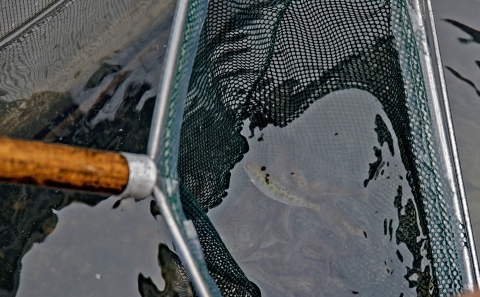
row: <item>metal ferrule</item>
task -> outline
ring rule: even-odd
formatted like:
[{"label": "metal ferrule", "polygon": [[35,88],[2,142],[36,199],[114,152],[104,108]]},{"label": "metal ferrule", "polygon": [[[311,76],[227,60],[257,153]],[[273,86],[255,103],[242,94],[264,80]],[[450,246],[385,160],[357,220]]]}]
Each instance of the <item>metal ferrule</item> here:
[{"label": "metal ferrule", "polygon": [[119,196],[123,198],[127,198],[130,197],[138,199],[143,199],[151,194],[155,185],[157,177],[157,170],[156,166],[154,162],[149,156],[141,154],[137,154],[121,152],[122,156],[124,156],[128,163],[129,171],[129,177],[127,185],[124,190]]}]

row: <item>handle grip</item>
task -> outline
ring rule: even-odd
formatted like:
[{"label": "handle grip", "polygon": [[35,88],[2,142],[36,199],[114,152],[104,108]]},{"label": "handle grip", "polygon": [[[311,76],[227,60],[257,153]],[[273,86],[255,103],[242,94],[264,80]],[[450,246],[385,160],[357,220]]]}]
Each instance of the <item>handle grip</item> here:
[{"label": "handle grip", "polygon": [[59,144],[50,144],[32,141],[16,140],[0,137],[0,181],[50,187],[96,192],[117,195],[123,192],[129,180],[129,167],[126,158],[118,153],[75,147]]}]

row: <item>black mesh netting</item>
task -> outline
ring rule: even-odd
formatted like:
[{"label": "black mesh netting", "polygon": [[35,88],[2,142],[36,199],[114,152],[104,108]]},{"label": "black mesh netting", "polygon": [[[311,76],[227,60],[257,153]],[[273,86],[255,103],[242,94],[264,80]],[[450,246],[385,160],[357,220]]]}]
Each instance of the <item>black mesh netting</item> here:
[{"label": "black mesh netting", "polygon": [[[431,266],[432,258],[429,233],[423,207],[425,203],[412,135],[405,80],[402,64],[410,57],[400,57],[392,18],[393,10],[405,9],[403,1],[321,1],[231,1],[211,0],[209,4],[206,20],[202,30],[184,111],[180,142],[179,175],[182,182],[182,202],[186,215],[194,221],[210,272],[224,295],[237,296],[260,296],[258,288],[246,278],[225,247],[204,212],[219,205],[227,195],[232,169],[250,149],[247,140],[241,133],[244,121],[249,119],[252,135],[255,128],[263,129],[268,125],[285,127],[301,115],[314,102],[335,91],[355,88],[369,92],[379,100],[392,125],[398,141],[401,159],[407,171],[407,179],[419,213],[417,222],[415,210],[409,203],[403,211],[399,205],[400,226],[397,232],[397,243],[404,243],[415,257],[408,273],[418,279],[409,283],[416,288],[418,296],[439,295],[438,276]],[[414,38],[406,35],[406,47],[415,48]],[[417,242],[415,238],[420,232],[427,236],[426,242]],[[420,254],[421,249],[426,249],[426,257]]]}]

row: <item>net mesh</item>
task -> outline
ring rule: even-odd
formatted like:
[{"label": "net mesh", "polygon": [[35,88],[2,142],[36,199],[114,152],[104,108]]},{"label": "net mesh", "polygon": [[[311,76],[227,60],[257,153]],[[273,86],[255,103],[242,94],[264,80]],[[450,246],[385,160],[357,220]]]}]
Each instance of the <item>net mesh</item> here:
[{"label": "net mesh", "polygon": [[[181,136],[178,168],[184,212],[195,224],[209,270],[224,295],[244,295],[259,296],[258,287],[246,279],[204,213],[218,206],[226,199],[242,199],[230,196],[228,191],[232,178],[232,170],[253,147],[242,130],[247,124],[252,136],[263,138],[258,134],[268,127],[288,127],[304,114],[316,101],[339,90],[356,89],[365,91],[377,98],[389,121],[398,144],[400,157],[406,172],[407,189],[394,186],[391,202],[398,210],[398,225],[393,235],[398,245],[404,244],[413,256],[404,277],[419,296],[444,296],[460,291],[462,283],[445,194],[448,190],[440,172],[419,55],[419,47],[409,15],[409,3],[402,1],[210,1],[206,19],[202,30],[184,109]],[[378,163],[370,163],[370,175],[364,183],[365,188],[380,173],[381,153],[375,152]],[[385,220],[385,229],[392,233],[392,221]],[[388,132],[377,134],[381,146]],[[383,130],[377,117],[375,130]],[[414,196],[402,202],[402,194]]]},{"label": "net mesh", "polygon": [[14,32],[36,16],[37,15],[48,8],[49,6],[54,5],[57,1],[53,0],[47,1],[36,1],[34,5],[23,6],[19,6],[17,2],[9,2],[5,1],[2,5],[2,9],[0,12],[1,23],[0,32],[0,40],[4,38],[9,35],[14,34]]}]

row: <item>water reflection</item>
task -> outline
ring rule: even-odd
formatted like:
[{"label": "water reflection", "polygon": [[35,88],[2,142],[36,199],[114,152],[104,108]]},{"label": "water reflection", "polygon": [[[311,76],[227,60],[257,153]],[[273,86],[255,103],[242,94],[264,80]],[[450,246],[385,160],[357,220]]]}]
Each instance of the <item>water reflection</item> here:
[{"label": "water reflection", "polygon": [[479,98],[480,74],[479,64],[480,56],[479,46],[480,40],[480,23],[478,17],[480,6],[479,1],[459,0],[454,2],[446,0],[437,0],[432,3],[435,17],[442,60],[445,67],[445,76],[460,160],[468,202],[474,235],[477,242],[477,255],[480,251],[478,240],[480,236],[480,216],[476,215],[480,210],[480,183],[478,177],[480,173],[480,153],[478,149],[480,145],[480,124],[478,117],[480,110]]},{"label": "water reflection", "polygon": [[23,265],[20,276],[20,287],[16,296],[61,296],[68,292],[68,296],[86,296],[90,295],[113,296],[138,296],[138,288],[137,279],[140,272],[153,278],[157,286],[163,286],[163,281],[156,261],[159,242],[171,243],[170,239],[162,220],[156,221],[150,214],[149,199],[138,202],[131,200],[125,200],[117,210],[111,210],[111,206],[117,200],[113,197],[99,203],[93,208],[81,203],[75,203],[58,211],[53,211],[58,221],[52,233],[40,244],[34,244],[31,250],[22,259]]},{"label": "water reflection", "polygon": [[[444,19],[445,22],[449,23],[458,28],[472,37],[471,39],[459,37],[458,40],[462,43],[466,44],[471,42],[480,43],[480,31],[474,29],[466,25],[454,20],[450,19]],[[480,95],[480,90],[476,87],[475,83],[470,80],[451,67],[446,64],[445,68],[452,73],[455,77],[473,87],[476,92],[479,97]],[[476,65],[480,67],[480,61],[475,61]],[[446,60],[448,64],[448,59],[446,59]]]},{"label": "water reflection", "polygon": [[476,92],[479,97],[480,95],[480,90],[478,90],[475,84],[470,80],[462,76],[462,75],[452,68],[448,66],[445,66],[445,68],[449,70],[452,74],[460,80],[463,81],[472,87],[473,87]]},{"label": "water reflection", "polygon": [[[152,284],[166,292],[178,291],[191,292],[183,270],[178,264],[168,232],[160,216],[155,220],[151,198],[136,202],[132,200],[123,201],[113,209],[117,199],[113,197],[41,189],[23,186],[0,185],[0,296],[85,296],[89,295],[114,296],[137,296],[142,292],[139,287],[140,277],[151,280]],[[79,38],[64,60],[51,62],[45,69],[54,68],[61,64],[65,69],[46,78],[37,78],[38,70],[49,59],[27,65],[32,69],[30,79],[37,79],[17,92],[10,85],[11,81],[0,81],[0,93],[3,100],[0,104],[0,135],[144,154],[146,148],[155,97],[176,1],[136,1],[123,16],[123,20],[114,23],[101,42],[77,48],[84,39]],[[123,23],[139,16],[146,8],[149,14],[141,16],[142,21],[128,31],[132,33],[114,41],[117,32],[125,34]],[[12,62],[7,74],[24,78]],[[0,48],[0,57],[9,57],[10,47]],[[76,8],[81,1],[71,1],[70,9]],[[49,37],[59,34],[58,30],[50,30]],[[61,15],[68,14],[67,7],[62,6]],[[18,45],[32,40],[19,38]],[[112,11],[101,23],[115,16]],[[53,57],[61,49],[50,49]],[[99,48],[91,55],[92,46]],[[59,75],[63,79],[60,83],[55,80]],[[88,63],[80,62],[87,55]],[[84,29],[92,24],[84,24]],[[162,276],[168,278],[164,283]],[[41,55],[42,50],[34,53]]]},{"label": "water reflection", "polygon": [[460,22],[450,19],[445,19],[445,21],[455,26],[460,29],[464,32],[471,36],[471,39],[463,38],[459,37],[458,40],[462,43],[469,43],[471,42],[480,43],[480,31],[474,29]]}]

